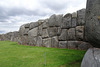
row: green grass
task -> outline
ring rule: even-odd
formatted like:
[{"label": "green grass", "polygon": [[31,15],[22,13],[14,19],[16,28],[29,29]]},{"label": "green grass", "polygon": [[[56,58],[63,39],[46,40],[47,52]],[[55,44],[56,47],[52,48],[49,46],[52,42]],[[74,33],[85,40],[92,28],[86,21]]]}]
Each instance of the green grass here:
[{"label": "green grass", "polygon": [[[42,47],[35,47],[31,46],[19,45],[15,42],[5,41],[0,41],[0,67],[75,67],[80,67],[81,61],[86,51],[77,50],[67,49],[50,48]],[[46,66],[45,65],[45,51],[46,53]]]}]

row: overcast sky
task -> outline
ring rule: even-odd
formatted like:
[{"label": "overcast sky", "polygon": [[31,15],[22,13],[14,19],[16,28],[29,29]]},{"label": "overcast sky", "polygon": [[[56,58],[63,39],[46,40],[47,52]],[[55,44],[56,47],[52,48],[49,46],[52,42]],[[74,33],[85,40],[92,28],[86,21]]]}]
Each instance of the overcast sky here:
[{"label": "overcast sky", "polygon": [[86,0],[0,0],[0,33],[4,33],[12,31],[18,31],[20,26],[23,24],[36,21],[39,19],[45,19],[52,15],[53,14],[64,14],[69,13],[76,12],[76,11],[86,7]]}]

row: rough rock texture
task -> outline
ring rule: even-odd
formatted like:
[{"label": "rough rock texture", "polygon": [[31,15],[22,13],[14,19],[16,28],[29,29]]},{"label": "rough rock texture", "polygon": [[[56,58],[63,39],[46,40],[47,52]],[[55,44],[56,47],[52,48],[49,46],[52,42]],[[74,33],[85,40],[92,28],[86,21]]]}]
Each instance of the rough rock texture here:
[{"label": "rough rock texture", "polygon": [[88,49],[88,50],[85,55],[81,64],[81,67],[100,67],[100,49],[98,48],[92,48]]},{"label": "rough rock texture", "polygon": [[[15,32],[10,32],[5,34],[1,34],[0,37],[0,39],[1,41],[6,40],[14,41],[19,43],[20,44],[34,46],[52,47],[57,48],[65,48],[74,49],[87,50],[90,46],[89,47],[88,43],[84,42],[84,21],[85,23],[84,16],[85,18],[84,14],[85,15],[84,11],[86,10],[83,9],[81,10],[77,11],[79,12],[75,12],[71,14],[68,14],[70,13],[63,15],[65,16],[61,15],[55,15],[55,14],[53,15],[49,18],[45,19],[41,19],[35,22],[31,22],[31,23],[24,24],[20,27],[19,31]],[[79,22],[81,23],[77,25],[78,22]]]},{"label": "rough rock texture", "polygon": [[76,39],[79,40],[83,40],[84,36],[84,26],[77,26],[76,29]]},{"label": "rough rock texture", "polygon": [[59,36],[59,40],[62,41],[66,41],[68,36],[67,31],[67,29],[62,29],[61,35]]},{"label": "rough rock texture", "polygon": [[62,48],[67,48],[68,47],[67,42],[68,41],[59,41],[59,47]]},{"label": "rough rock texture", "polygon": [[85,32],[86,39],[95,47],[99,47],[100,49],[100,0],[88,0],[87,3],[86,15],[86,19]]}]

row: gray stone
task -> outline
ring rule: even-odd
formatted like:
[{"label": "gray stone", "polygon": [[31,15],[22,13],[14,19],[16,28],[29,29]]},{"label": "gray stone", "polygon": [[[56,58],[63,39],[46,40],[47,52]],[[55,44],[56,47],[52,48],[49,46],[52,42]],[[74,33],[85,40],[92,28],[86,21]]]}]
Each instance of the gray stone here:
[{"label": "gray stone", "polygon": [[71,28],[71,23],[72,15],[71,14],[67,14],[63,17],[63,21],[61,27],[61,28],[66,29]]},{"label": "gray stone", "polygon": [[47,29],[43,29],[42,34],[42,38],[48,38],[49,37],[48,30]]},{"label": "gray stone", "polygon": [[25,31],[25,25],[22,25],[19,30],[20,37],[21,36],[23,36]]},{"label": "gray stone", "polygon": [[51,42],[51,38],[45,38],[47,39],[43,39],[43,46],[46,47],[51,47],[52,46]]},{"label": "gray stone", "polygon": [[40,19],[42,20],[38,20],[38,24],[40,25],[44,23],[44,20]]},{"label": "gray stone", "polygon": [[30,24],[31,23],[27,23],[26,25],[25,23],[25,28],[29,28]]},{"label": "gray stone", "polygon": [[84,26],[77,26],[76,29],[76,39],[79,40],[83,40],[84,36]]},{"label": "gray stone", "polygon": [[57,27],[57,36],[60,36],[61,34],[61,27]]},{"label": "gray stone", "polygon": [[87,3],[86,15],[86,19],[85,30],[85,34],[86,38],[91,44],[92,45],[95,47],[99,47],[100,49],[100,0],[88,0]]},{"label": "gray stone", "polygon": [[84,25],[85,23],[85,9],[80,9],[82,10],[77,11],[78,15],[77,19],[78,18],[77,26],[78,25]]},{"label": "gray stone", "polygon": [[75,28],[70,28],[68,31],[68,40],[76,40],[75,32]]},{"label": "gray stone", "polygon": [[57,27],[61,25],[62,21],[63,15],[54,15],[56,14],[52,15],[49,19],[49,26],[52,27],[56,26]]},{"label": "gray stone", "polygon": [[78,45],[79,45],[83,42],[81,41],[68,41],[68,48],[71,49],[78,49]]},{"label": "gray stone", "polygon": [[68,38],[68,30],[66,29],[62,29],[61,34],[59,37],[59,40],[62,41],[66,41]]},{"label": "gray stone", "polygon": [[39,23],[37,22],[31,22],[30,25],[29,29],[32,29],[39,26]]},{"label": "gray stone", "polygon": [[38,36],[42,36],[42,27],[43,29],[42,25],[42,23],[39,27],[38,25]]},{"label": "gray stone", "polygon": [[52,37],[52,42],[51,40],[52,44],[52,47],[57,47],[55,48],[59,47],[59,45],[58,36],[54,36],[56,37]]},{"label": "gray stone", "polygon": [[40,36],[37,37],[37,42],[36,46],[42,46],[42,37]]},{"label": "gray stone", "polygon": [[73,12],[75,13],[72,13],[72,18],[77,18],[77,12]]},{"label": "gray stone", "polygon": [[92,47],[89,43],[85,42],[82,42],[79,46],[78,44],[78,49],[82,50],[86,50],[90,48],[91,47]]},{"label": "gray stone", "polygon": [[100,67],[100,49],[98,48],[92,48],[88,49],[88,50],[85,55],[82,61],[81,66],[82,67]]},{"label": "gray stone", "polygon": [[37,36],[38,31],[38,27],[32,29],[28,32],[28,36],[33,36],[33,37]]},{"label": "gray stone", "polygon": [[57,36],[57,27],[50,27],[47,29],[50,37]]},{"label": "gray stone", "polygon": [[28,37],[29,45],[34,46],[38,45],[37,44],[37,36],[33,37],[35,36],[30,36]]},{"label": "gray stone", "polygon": [[72,17],[72,28],[75,28],[76,26],[77,20],[78,19],[74,17],[73,19]]},{"label": "gray stone", "polygon": [[43,24],[42,25],[43,29],[47,28],[49,23],[48,20],[49,19],[45,19]]},{"label": "gray stone", "polygon": [[59,41],[59,48],[68,48],[67,41]]}]

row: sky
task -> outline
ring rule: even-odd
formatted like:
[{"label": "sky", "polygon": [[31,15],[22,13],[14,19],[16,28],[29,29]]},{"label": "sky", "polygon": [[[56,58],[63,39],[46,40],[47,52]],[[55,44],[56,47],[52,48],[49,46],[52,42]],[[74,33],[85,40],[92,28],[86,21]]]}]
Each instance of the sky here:
[{"label": "sky", "polygon": [[45,19],[49,17],[54,14],[62,14],[64,15],[68,13],[72,13],[77,11],[78,10],[83,9],[81,8],[86,8],[86,0],[0,0],[0,32],[1,34],[4,33],[16,31],[18,31],[21,25],[24,24],[32,22],[35,22],[39,20],[40,19]]}]

